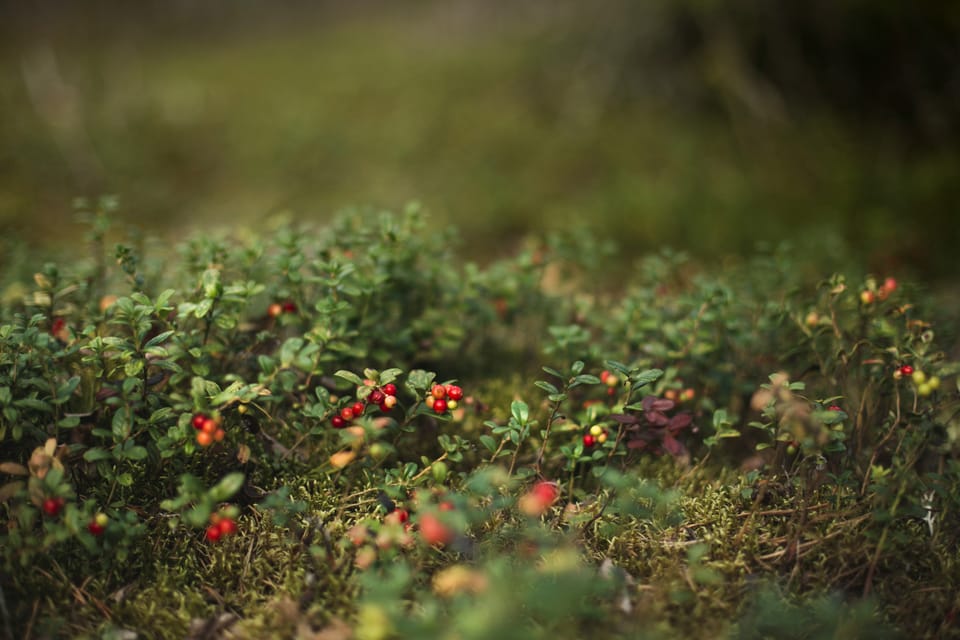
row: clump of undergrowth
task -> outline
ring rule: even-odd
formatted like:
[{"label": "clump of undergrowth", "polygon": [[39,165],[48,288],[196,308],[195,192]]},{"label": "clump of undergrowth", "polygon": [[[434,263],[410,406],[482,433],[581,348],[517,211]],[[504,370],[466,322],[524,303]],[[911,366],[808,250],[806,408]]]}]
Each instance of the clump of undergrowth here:
[{"label": "clump of undergrowth", "polygon": [[958,609],[956,560],[960,437],[958,367],[940,345],[939,328],[895,278],[831,276],[818,284],[801,277],[785,252],[708,273],[675,253],[645,258],[621,291],[600,292],[590,284],[597,267],[589,240],[561,237],[486,267],[458,263],[453,232],[437,232],[414,207],[400,216],[346,217],[326,229],[281,228],[263,236],[197,237],[154,257],[123,244],[106,253],[107,201],[93,213],[89,261],[39,267],[33,280],[9,286],[0,305],[0,499],[4,630],[75,637],[150,629],[162,637],[251,637],[323,634],[358,637],[760,637],[802,622],[815,634],[864,636],[898,629],[912,638],[951,634]]}]

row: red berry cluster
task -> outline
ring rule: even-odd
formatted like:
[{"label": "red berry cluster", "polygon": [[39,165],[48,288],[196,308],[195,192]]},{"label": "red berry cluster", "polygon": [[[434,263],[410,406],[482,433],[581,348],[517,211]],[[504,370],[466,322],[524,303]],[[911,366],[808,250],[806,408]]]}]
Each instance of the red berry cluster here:
[{"label": "red berry cluster", "polygon": [[434,384],[426,398],[425,401],[433,410],[436,414],[444,414],[449,410],[453,410],[457,408],[463,396],[463,391],[461,387],[450,384],[443,385],[439,384]]},{"label": "red berry cluster", "polygon": [[877,300],[884,300],[896,290],[898,286],[897,280],[892,277],[887,277],[881,286],[876,287],[875,283],[871,280],[867,289],[864,289],[860,294],[860,300],[863,305],[868,305],[872,304]]},{"label": "red berry cluster", "polygon": [[590,429],[589,433],[585,434],[582,439],[585,448],[591,448],[596,445],[605,443],[608,440],[609,434],[608,430],[602,425],[593,425]]},{"label": "red berry cluster", "polygon": [[55,517],[59,515],[65,505],[65,499],[62,497],[48,497],[43,502],[41,508],[46,515],[50,517]]},{"label": "red berry cluster", "polygon": [[616,391],[615,388],[620,382],[619,376],[607,370],[601,372],[600,378],[602,383],[607,386],[607,394],[611,396],[615,395]]},{"label": "red berry cluster", "polygon": [[231,516],[215,513],[210,515],[210,524],[207,528],[205,534],[206,539],[212,542],[216,542],[223,537],[235,534],[238,529],[236,522]]},{"label": "red berry cluster", "polygon": [[691,401],[696,397],[696,392],[691,388],[686,388],[681,390],[671,389],[667,389],[663,394],[665,399],[680,402],[686,402]]},{"label": "red berry cluster", "polygon": [[297,312],[297,305],[290,299],[280,302],[275,302],[269,305],[268,310],[268,314],[272,319],[286,313],[288,314]]},{"label": "red berry cluster", "polygon": [[204,448],[209,446],[215,442],[221,442],[225,437],[225,431],[222,427],[222,418],[218,415],[212,416],[202,413],[197,413],[192,417],[191,424],[197,431],[196,436],[196,440],[199,445]]},{"label": "red berry cluster", "polygon": [[[367,395],[366,402],[357,401],[349,405],[342,407],[338,413],[332,416],[331,425],[337,429],[345,428],[354,419],[362,416],[368,406],[376,406],[385,413],[393,409],[397,403],[397,386],[391,382],[375,388]],[[373,386],[374,382],[367,380],[368,386]]]}]

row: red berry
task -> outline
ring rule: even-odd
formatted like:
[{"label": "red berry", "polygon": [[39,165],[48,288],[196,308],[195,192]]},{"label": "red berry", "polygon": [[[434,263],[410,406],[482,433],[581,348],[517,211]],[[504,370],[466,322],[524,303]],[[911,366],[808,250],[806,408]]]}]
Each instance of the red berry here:
[{"label": "red berry", "polygon": [[600,376],[600,378],[601,382],[606,383],[607,379],[611,375],[609,371],[607,370],[603,370]]},{"label": "red berry", "polygon": [[593,447],[596,441],[595,437],[590,434],[585,434],[583,437],[583,445],[588,448]]},{"label": "red berry", "polygon": [[191,423],[194,429],[200,430],[205,422],[208,418],[204,413],[198,413],[193,416]]},{"label": "red berry", "polygon": [[289,300],[282,303],[282,311],[285,313],[294,313],[298,310],[296,304],[292,301]]},{"label": "red berry", "polygon": [[105,530],[104,526],[95,521],[91,521],[87,526],[88,531],[93,535],[98,537],[102,535]]},{"label": "red berry", "polygon": [[225,536],[235,534],[237,531],[237,526],[234,520],[230,518],[223,518],[217,525],[219,532],[221,536]]},{"label": "red berry", "polygon": [[207,527],[205,535],[208,541],[215,542],[221,538],[222,534],[219,524],[211,525]]},{"label": "red berry", "polygon": [[64,499],[60,497],[53,497],[43,500],[42,509],[47,516],[54,517],[59,514],[65,503]]},{"label": "red berry", "polygon": [[861,303],[865,305],[870,305],[875,301],[876,297],[873,291],[867,290],[861,291],[860,297]]},{"label": "red berry", "polygon": [[539,482],[533,487],[532,494],[541,502],[549,505],[555,502],[559,495],[557,484],[553,482],[542,481]]},{"label": "red berry", "polygon": [[360,401],[353,403],[352,408],[354,416],[358,417],[362,415],[366,406]]},{"label": "red berry", "polygon": [[892,277],[887,277],[882,286],[883,290],[888,294],[893,292],[898,288],[898,283],[896,279]]},{"label": "red berry", "polygon": [[435,399],[443,399],[446,395],[446,390],[444,386],[439,384],[434,384],[431,390],[431,393]]},{"label": "red berry", "polygon": [[343,420],[347,421],[351,421],[354,417],[354,413],[353,408],[348,406],[343,408],[340,412],[340,416]]},{"label": "red berry", "polygon": [[281,304],[277,303],[273,303],[269,305],[267,312],[270,317],[275,318],[282,314],[283,308]]},{"label": "red berry", "polygon": [[391,524],[403,524],[409,521],[409,514],[407,510],[400,508],[398,508],[386,515],[384,521]]},{"label": "red berry", "polygon": [[904,365],[899,368],[900,373],[904,376],[911,376],[914,372],[914,368],[910,365]]},{"label": "red berry", "polygon": [[383,385],[382,389],[383,393],[387,396],[395,396],[397,392],[397,388],[395,384],[391,383],[386,383],[388,384]]},{"label": "red berry", "polygon": [[378,389],[375,389],[369,394],[368,399],[368,403],[380,405],[383,401],[385,396],[384,392]]},{"label": "red berry", "polygon": [[419,528],[421,536],[427,544],[435,546],[442,546],[451,542],[453,538],[453,533],[448,527],[435,516],[429,513],[425,513],[420,519],[420,524]]},{"label": "red berry", "polygon": [[214,434],[220,426],[217,421],[211,418],[205,418],[201,425],[200,430],[205,433]]},{"label": "red berry", "polygon": [[196,440],[198,444],[202,447],[206,447],[212,444],[214,439],[214,435],[206,431],[201,431],[196,434]]},{"label": "red berry", "polygon": [[450,400],[458,401],[462,399],[463,395],[463,391],[461,387],[454,385],[448,385],[446,388],[446,393]]},{"label": "red berry", "polygon": [[343,429],[346,425],[346,420],[339,415],[334,415],[331,419],[331,423],[333,427],[337,429]]},{"label": "red berry", "polygon": [[439,414],[445,413],[447,410],[447,402],[442,398],[436,398],[432,404],[433,411]]},{"label": "red berry", "polygon": [[833,404],[835,405],[830,405],[828,408],[829,411],[834,411],[839,412],[843,410],[840,406]]}]

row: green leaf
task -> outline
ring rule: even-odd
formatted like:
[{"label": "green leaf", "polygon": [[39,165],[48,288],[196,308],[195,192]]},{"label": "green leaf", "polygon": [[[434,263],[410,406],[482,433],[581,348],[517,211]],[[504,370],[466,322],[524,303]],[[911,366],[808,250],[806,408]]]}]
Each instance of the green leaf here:
[{"label": "green leaf", "polygon": [[56,399],[54,403],[59,405],[69,400],[75,390],[79,384],[81,379],[80,376],[74,376],[58,387],[56,394]]},{"label": "green leaf", "polygon": [[120,485],[125,487],[129,487],[133,485],[134,481],[132,474],[128,472],[126,472],[117,476],[117,481]]},{"label": "green leaf", "polygon": [[539,380],[535,382],[535,386],[543,390],[549,394],[559,394],[559,390],[552,384],[548,382]]},{"label": "green leaf", "polygon": [[339,370],[333,375],[360,387],[363,385],[363,380],[356,374],[350,371],[346,370]]},{"label": "green leaf", "polygon": [[552,368],[543,365],[542,370],[551,375],[561,379],[566,378],[560,372]]},{"label": "green leaf", "polygon": [[133,446],[124,452],[125,457],[131,460],[142,460],[146,458],[148,454],[147,449],[141,446]]},{"label": "green leaf", "polygon": [[115,411],[112,421],[112,434],[116,441],[121,441],[126,439],[130,435],[129,415],[126,407],[120,407]]},{"label": "green leaf", "polygon": [[124,372],[128,379],[138,377],[144,368],[144,361],[138,358],[136,358],[126,363],[124,367]]},{"label": "green leaf", "polygon": [[624,377],[629,376],[630,368],[626,365],[617,361],[611,360],[605,361],[605,365],[608,370],[612,370],[617,373]]},{"label": "green leaf", "polygon": [[221,502],[227,500],[235,494],[243,485],[245,481],[245,474],[238,472],[234,472],[226,475],[217,485],[210,489],[209,494],[212,500],[216,502]]},{"label": "green leaf", "polygon": [[380,385],[384,385],[392,382],[396,380],[403,372],[400,368],[388,368],[380,373],[379,380]]},{"label": "green leaf", "polygon": [[593,385],[600,384],[601,380],[597,377],[589,374],[584,374],[582,375],[578,375],[575,377],[569,387],[573,387],[585,384]]},{"label": "green leaf", "polygon": [[201,302],[197,304],[193,312],[196,318],[203,318],[209,314],[212,308],[214,303],[214,299],[210,298],[204,298]]},{"label": "green leaf", "polygon": [[520,400],[515,400],[511,405],[511,414],[518,423],[524,424],[528,421],[529,415],[529,408],[527,404]]},{"label": "green leaf", "polygon": [[650,369],[631,377],[633,383],[632,390],[635,391],[657,380],[665,373],[659,369]]},{"label": "green leaf", "polygon": [[83,459],[88,462],[95,462],[99,460],[112,458],[112,454],[108,451],[98,448],[90,448],[83,454]]},{"label": "green leaf", "polygon": [[571,373],[575,376],[579,375],[582,371],[584,367],[584,362],[578,360],[578,361],[574,362],[571,368]]},{"label": "green leaf", "polygon": [[175,333],[175,330],[169,330],[159,334],[147,342],[144,346],[147,348],[155,347],[161,344],[166,341],[169,337]]}]

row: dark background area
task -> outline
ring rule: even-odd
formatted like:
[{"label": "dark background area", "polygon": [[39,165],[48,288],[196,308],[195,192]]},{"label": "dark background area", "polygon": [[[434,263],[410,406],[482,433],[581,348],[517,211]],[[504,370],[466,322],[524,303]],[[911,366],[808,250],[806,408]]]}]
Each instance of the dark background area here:
[{"label": "dark background area", "polygon": [[0,218],[6,241],[48,248],[74,245],[78,232],[71,203],[75,196],[120,195],[122,219],[174,238],[189,226],[260,225],[271,215],[323,220],[345,206],[398,208],[410,198],[422,201],[438,225],[456,224],[469,239],[464,252],[479,260],[513,250],[520,236],[587,223],[602,238],[615,240],[628,257],[666,245],[709,256],[750,253],[759,242],[794,241],[819,261],[845,250],[869,269],[903,271],[934,280],[955,280],[960,120],[960,4],[943,2],[837,1],[767,3],[762,0],[588,3],[530,0],[522,2],[53,2],[0,4]]}]

